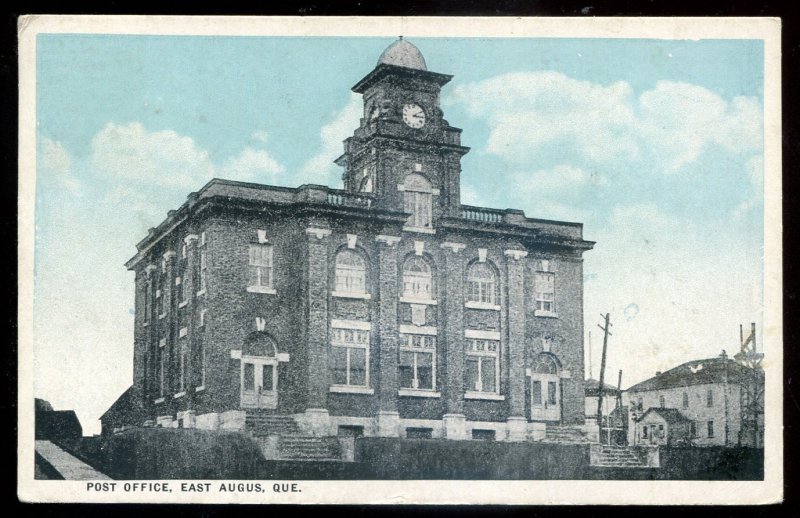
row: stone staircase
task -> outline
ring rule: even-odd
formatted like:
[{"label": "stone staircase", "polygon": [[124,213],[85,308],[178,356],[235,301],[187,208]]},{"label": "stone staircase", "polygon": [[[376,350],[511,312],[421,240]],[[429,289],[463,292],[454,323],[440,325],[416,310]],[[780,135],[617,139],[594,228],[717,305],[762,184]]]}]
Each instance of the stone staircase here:
[{"label": "stone staircase", "polygon": [[252,412],[248,412],[245,419],[246,427],[255,437],[291,435],[301,435],[301,432],[294,418],[290,416]]},{"label": "stone staircase", "polygon": [[266,455],[269,449],[268,458],[274,458],[276,454],[278,459],[287,460],[322,461],[341,460],[341,455],[339,443],[336,437],[319,437],[304,435],[294,418],[290,416],[255,412],[248,412],[245,421],[248,432],[258,441]]},{"label": "stone staircase", "polygon": [[569,443],[588,443],[592,442],[583,430],[577,428],[565,426],[552,425],[548,424],[546,428],[544,442]]},{"label": "stone staircase", "polygon": [[603,445],[591,465],[595,467],[624,468],[638,468],[647,467],[647,465],[632,448],[609,446]]}]

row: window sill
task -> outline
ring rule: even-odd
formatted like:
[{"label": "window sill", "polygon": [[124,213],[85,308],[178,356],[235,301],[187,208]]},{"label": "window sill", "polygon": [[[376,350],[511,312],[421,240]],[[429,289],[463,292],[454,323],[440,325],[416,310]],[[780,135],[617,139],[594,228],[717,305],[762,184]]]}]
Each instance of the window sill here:
[{"label": "window sill", "polygon": [[158,404],[166,402],[164,397],[160,397],[160,398],[154,400],[154,404]]},{"label": "window sill", "polygon": [[149,327],[150,323],[151,322],[143,322],[143,327]]},{"label": "window sill", "polygon": [[351,394],[374,395],[374,389],[365,387],[348,386],[340,385],[334,385],[330,387],[329,392],[334,393],[347,393]]},{"label": "window sill", "polygon": [[558,318],[558,313],[554,312],[547,311],[541,310],[535,310],[534,312],[534,316],[539,317],[554,318]]},{"label": "window sill", "polygon": [[166,317],[166,313],[161,313],[163,314],[158,315],[158,318],[159,320],[164,318]]},{"label": "window sill", "polygon": [[182,308],[188,305],[188,300],[186,300],[179,303],[178,308]]},{"label": "window sill", "polygon": [[470,301],[465,301],[465,308],[475,309],[479,309],[499,311],[501,309],[499,305],[484,302]]},{"label": "window sill", "polygon": [[436,391],[420,389],[399,389],[398,395],[402,397],[414,397],[433,398],[437,398],[441,397],[441,393]]},{"label": "window sill", "polygon": [[331,297],[356,299],[369,300],[371,299],[371,295],[367,293],[350,293],[346,292],[332,291],[331,293]]},{"label": "window sill", "polygon": [[195,392],[200,392],[205,390],[205,386],[204,385],[195,388]]},{"label": "window sill", "polygon": [[465,392],[464,399],[479,400],[483,400],[504,401],[506,396],[502,395],[493,393],[473,392]]},{"label": "window sill", "polygon": [[175,399],[177,399],[186,396],[186,392],[184,391],[180,391],[182,392],[177,393],[172,397]]},{"label": "window sill", "polygon": [[195,295],[199,297],[202,296],[206,294],[206,290],[205,289],[198,291]]},{"label": "window sill", "polygon": [[400,301],[401,303],[405,303],[425,305],[436,305],[438,304],[437,300],[411,297],[401,296]]},{"label": "window sill", "polygon": [[403,227],[403,231],[420,233],[429,234],[434,234],[436,233],[435,229],[423,227]]},{"label": "window sill", "polygon": [[247,286],[247,292],[254,293],[269,294],[274,295],[277,293],[275,289],[266,287],[256,286]]}]

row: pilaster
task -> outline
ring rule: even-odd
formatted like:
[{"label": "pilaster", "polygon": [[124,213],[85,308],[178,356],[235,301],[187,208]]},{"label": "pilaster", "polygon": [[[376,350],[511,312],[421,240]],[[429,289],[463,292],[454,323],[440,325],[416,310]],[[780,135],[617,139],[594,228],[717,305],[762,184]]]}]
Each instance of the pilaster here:
[{"label": "pilaster", "polygon": [[307,292],[307,319],[308,325],[306,337],[306,351],[308,356],[307,369],[307,394],[306,409],[323,409],[327,407],[327,393],[329,388],[328,355],[329,340],[328,333],[328,247],[327,238],[331,232],[328,228],[308,227],[306,231],[308,251]]},{"label": "pilaster", "polygon": [[508,329],[509,373],[508,388],[510,417],[525,417],[525,333],[526,321],[525,317],[524,272],[524,258],[528,253],[523,250],[505,250],[507,275],[506,284],[508,291]]},{"label": "pilaster", "polygon": [[464,272],[466,259],[462,251],[466,245],[458,243],[447,243],[440,245],[443,249],[447,250],[444,254],[444,267],[441,281],[446,289],[442,290],[445,308],[445,325],[440,327],[445,332],[439,336],[439,341],[445,345],[445,378],[446,382],[443,387],[445,402],[446,414],[463,415],[464,392]]},{"label": "pilaster", "polygon": [[376,240],[378,244],[378,262],[379,266],[378,277],[379,281],[378,286],[379,309],[378,336],[379,350],[378,354],[379,368],[378,387],[379,417],[379,430],[386,428],[386,434],[391,430],[392,424],[381,425],[383,415],[383,423],[392,415],[397,413],[397,396],[399,388],[398,371],[398,295],[397,250],[396,245],[401,238],[390,236],[379,236]]}]

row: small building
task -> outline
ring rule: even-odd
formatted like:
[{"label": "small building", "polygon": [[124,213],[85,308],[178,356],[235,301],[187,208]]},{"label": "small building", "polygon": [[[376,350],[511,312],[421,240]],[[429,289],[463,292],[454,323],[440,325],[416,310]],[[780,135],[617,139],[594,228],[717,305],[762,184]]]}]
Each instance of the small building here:
[{"label": "small building", "polygon": [[685,416],[675,408],[650,408],[637,419],[635,444],[640,445],[678,446],[687,444],[692,440],[694,422]]},{"label": "small building", "polygon": [[76,413],[72,410],[54,410],[51,404],[44,400],[36,398],[35,401],[35,439],[57,441],[79,439],[82,435],[82,427],[77,417]]},{"label": "small building", "polygon": [[760,390],[754,391],[763,399],[763,369],[756,372],[729,358],[724,351],[719,357],[689,361],[628,388],[623,395],[623,404],[628,405],[630,409],[628,441],[637,441],[637,426],[648,410],[654,408],[661,410],[668,409],[677,410],[690,421],[691,441],[695,446],[740,446],[763,447],[763,412],[757,419],[759,433],[753,433],[745,424],[746,418],[744,410],[748,394],[754,393],[752,384],[760,385]]},{"label": "small building", "polygon": [[125,390],[100,418],[101,424],[101,435],[108,435],[134,424],[140,424],[147,418],[136,397],[132,386]]}]

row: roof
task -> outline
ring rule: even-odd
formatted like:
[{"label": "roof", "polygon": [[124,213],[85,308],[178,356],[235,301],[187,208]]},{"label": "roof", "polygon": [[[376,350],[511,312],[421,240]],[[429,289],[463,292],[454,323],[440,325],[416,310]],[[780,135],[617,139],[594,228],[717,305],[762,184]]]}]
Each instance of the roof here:
[{"label": "roof", "polygon": [[[599,385],[599,381],[592,378],[590,378],[584,381],[584,388],[586,393],[592,393],[597,394]],[[603,383],[604,393],[608,393],[615,394],[618,392],[618,388],[607,383]]]},{"label": "roof", "polygon": [[728,382],[736,382],[741,375],[744,368],[732,359],[718,357],[687,362],[639,383],[628,388],[627,392],[638,392],[707,384],[723,383],[727,375]]},{"label": "roof", "polygon": [[427,71],[427,67],[424,57],[417,47],[405,40],[401,38],[386,48],[378,60],[378,64],[386,64]]},{"label": "roof", "polygon": [[679,410],[672,408],[667,408],[651,407],[636,420],[640,421],[643,420],[648,414],[653,413],[663,418],[668,424],[683,423],[689,423],[692,421],[684,415]]},{"label": "roof", "polygon": [[131,386],[126,389],[106,411],[100,418],[102,420],[115,417],[118,415],[124,415],[129,413],[135,409],[134,401],[133,386]]}]

